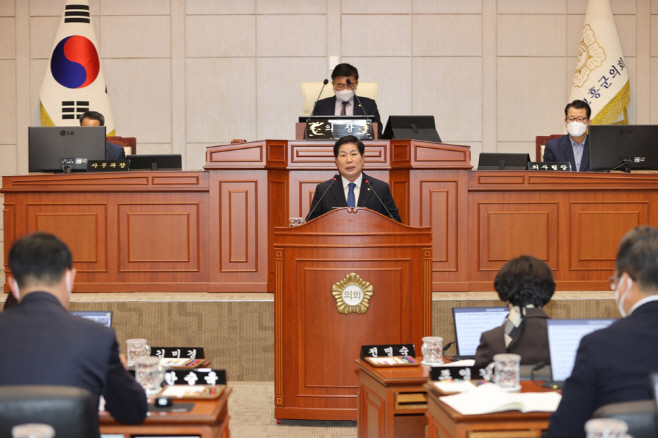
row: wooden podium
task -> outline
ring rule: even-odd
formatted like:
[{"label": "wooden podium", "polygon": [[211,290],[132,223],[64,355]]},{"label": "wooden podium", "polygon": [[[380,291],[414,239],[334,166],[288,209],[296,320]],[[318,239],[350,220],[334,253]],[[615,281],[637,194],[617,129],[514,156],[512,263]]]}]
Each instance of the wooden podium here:
[{"label": "wooden podium", "polygon": [[[361,345],[413,343],[420,349],[423,337],[431,334],[432,231],[430,227],[412,227],[400,224],[378,213],[362,208],[337,209],[303,225],[291,228],[274,228],[275,296],[275,418],[280,419],[357,420],[358,371],[354,359],[358,357]],[[338,309],[343,297],[340,292],[344,285],[356,283],[366,290],[366,282],[372,284],[373,292],[365,309],[355,305],[362,313],[340,313]],[[357,274],[359,279],[352,278],[351,273]]]}]

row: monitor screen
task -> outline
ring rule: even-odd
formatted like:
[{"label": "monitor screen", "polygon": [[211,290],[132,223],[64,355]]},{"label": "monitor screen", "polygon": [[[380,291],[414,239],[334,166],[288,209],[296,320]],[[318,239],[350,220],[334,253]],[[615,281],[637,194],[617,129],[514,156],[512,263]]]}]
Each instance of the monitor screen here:
[{"label": "monitor screen", "polygon": [[108,327],[112,327],[112,318],[113,314],[112,311],[70,311],[71,314],[95,321]]},{"label": "monitor screen", "polygon": [[589,171],[605,171],[615,169],[622,170],[621,163],[627,160],[630,170],[658,170],[658,149],[655,144],[658,138],[658,125],[589,125]]},{"label": "monitor screen", "polygon": [[479,156],[478,166],[477,170],[527,170],[528,164],[530,161],[530,156],[526,153],[492,153],[482,152]]},{"label": "monitor screen", "polygon": [[436,128],[434,115],[390,115],[385,127],[382,138],[387,139],[408,139],[437,142],[442,142],[442,141]]},{"label": "monitor screen", "polygon": [[452,308],[453,313],[458,355],[461,356],[474,356],[477,348],[480,342],[481,334],[496,327],[501,326],[509,311],[507,307],[474,307],[472,308]]},{"label": "monitor screen", "polygon": [[615,319],[568,319],[564,320],[556,319],[547,319],[548,333],[548,339],[551,364],[552,380],[555,382],[564,382],[571,374],[575,361],[576,354],[582,337],[597,330],[608,327]]},{"label": "monitor screen", "polygon": [[105,160],[106,127],[93,127],[67,126],[65,127],[29,127],[28,151],[29,155],[29,172],[57,172],[61,171],[60,158],[85,158],[89,160]]}]

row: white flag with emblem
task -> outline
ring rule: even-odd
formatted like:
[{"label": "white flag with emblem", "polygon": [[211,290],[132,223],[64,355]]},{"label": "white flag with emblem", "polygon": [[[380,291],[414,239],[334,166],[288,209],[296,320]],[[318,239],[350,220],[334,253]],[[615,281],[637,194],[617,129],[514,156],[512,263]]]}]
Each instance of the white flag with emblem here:
[{"label": "white flag with emblem", "polygon": [[570,101],[577,99],[586,101],[592,109],[591,124],[611,124],[615,123],[628,124],[628,114],[627,109],[630,102],[630,88],[629,77],[609,0],[589,0],[570,97]]},{"label": "white flag with emblem", "polygon": [[115,127],[99,55],[94,29],[92,24],[88,0],[66,0],[65,8],[59,26],[40,92],[40,117],[42,126],[70,126],[79,125],[79,116],[87,110],[99,111],[104,116],[107,136],[115,136]]}]

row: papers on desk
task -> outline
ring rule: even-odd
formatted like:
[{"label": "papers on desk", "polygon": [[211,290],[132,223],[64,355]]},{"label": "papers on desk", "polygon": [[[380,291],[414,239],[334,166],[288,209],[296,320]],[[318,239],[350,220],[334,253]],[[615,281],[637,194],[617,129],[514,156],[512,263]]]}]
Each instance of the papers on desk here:
[{"label": "papers on desk", "polygon": [[471,391],[476,389],[475,384],[471,381],[444,380],[444,381],[433,382],[434,386],[443,394],[447,395],[452,394],[456,394]]},{"label": "papers on desk", "polygon": [[522,412],[552,412],[556,410],[562,396],[556,392],[518,393],[509,393],[499,388],[493,384],[484,384],[472,390],[459,394],[440,397],[440,400],[463,415],[476,415],[513,410],[518,410]]}]

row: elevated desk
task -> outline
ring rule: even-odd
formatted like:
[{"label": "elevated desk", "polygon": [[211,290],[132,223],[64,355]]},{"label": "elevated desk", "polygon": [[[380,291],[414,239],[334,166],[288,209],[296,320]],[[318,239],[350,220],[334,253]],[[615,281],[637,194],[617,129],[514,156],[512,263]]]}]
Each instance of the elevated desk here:
[{"label": "elevated desk", "polygon": [[[207,147],[206,172],[142,172],[60,175],[3,176],[5,269],[9,247],[18,237],[37,230],[56,232],[71,246],[77,271],[76,292],[266,292],[274,292],[273,228],[287,225],[289,217],[302,217],[308,212],[316,184],[336,174],[331,142],[268,140]],[[526,253],[546,261],[551,267],[559,290],[607,290],[607,279],[612,273],[618,241],[630,228],[641,224],[658,225],[658,175],[505,171],[470,172],[470,147],[408,140],[378,140],[366,142],[365,172],[389,183],[403,222],[412,226],[432,226],[432,291],[490,291],[496,273],[508,259]]]},{"label": "elevated desk", "polygon": [[[106,412],[99,413],[101,434],[120,434],[127,438],[138,435],[166,436],[171,435],[180,436],[184,435],[195,436],[202,438],[229,438],[228,398],[231,393],[231,387],[226,387],[222,395],[217,400],[197,400],[191,411],[187,412],[151,412],[141,425],[126,425],[118,423]],[[179,402],[175,400],[174,405],[180,403],[188,403],[188,401]]]}]

